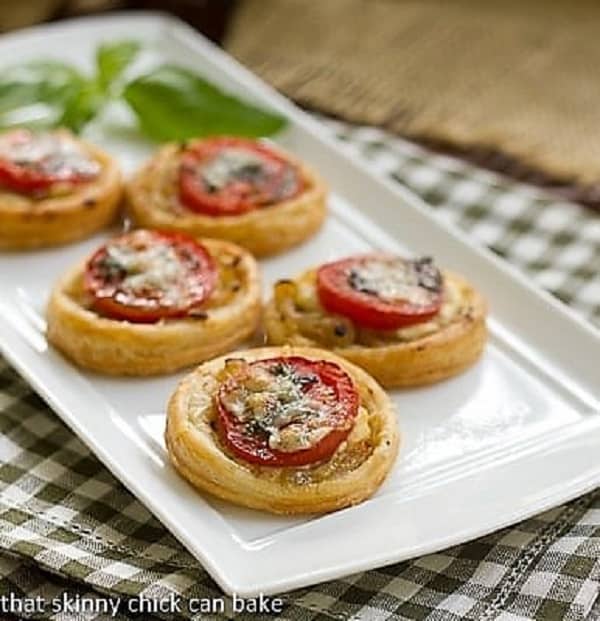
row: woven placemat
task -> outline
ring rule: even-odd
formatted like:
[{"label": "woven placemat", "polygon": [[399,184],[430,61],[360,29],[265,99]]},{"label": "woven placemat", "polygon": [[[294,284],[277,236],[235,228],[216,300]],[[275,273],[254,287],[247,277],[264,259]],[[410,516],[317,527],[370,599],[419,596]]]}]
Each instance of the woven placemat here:
[{"label": "woven placemat", "polygon": [[[234,16],[226,42],[227,49],[278,89],[302,104],[351,121],[372,124],[433,144],[467,149],[477,162],[523,179],[519,164],[534,168],[526,180],[551,185],[580,184],[563,190],[568,198],[600,207],[600,142],[597,138],[600,121],[600,36],[600,2],[583,0],[571,3],[544,0],[488,2],[469,0],[412,2],[405,0],[330,0],[321,3],[298,0],[243,0]],[[518,160],[496,158],[498,152]]]}]

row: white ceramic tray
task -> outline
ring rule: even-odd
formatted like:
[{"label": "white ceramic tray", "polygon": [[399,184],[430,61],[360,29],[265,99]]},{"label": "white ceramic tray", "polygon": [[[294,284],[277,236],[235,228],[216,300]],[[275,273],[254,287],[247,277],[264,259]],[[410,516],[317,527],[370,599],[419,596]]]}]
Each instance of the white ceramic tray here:
[{"label": "white ceramic tray", "polygon": [[[0,38],[0,65],[39,56],[63,58],[89,66],[95,46],[102,40],[135,36],[149,45],[140,63],[166,59],[189,66],[225,88],[282,112],[292,125],[280,142],[321,170],[334,192],[326,225],[318,236],[290,253],[262,262],[267,287],[277,279],[324,260],[373,247],[435,255],[441,264],[465,274],[485,293],[491,305],[491,342],[481,362],[464,375],[433,387],[394,393],[403,440],[399,459],[388,480],[374,498],[354,508],[313,519],[288,519],[237,508],[198,494],[169,467],[162,440],[165,403],[181,374],[157,379],[109,379],[79,371],[47,346],[44,336],[43,308],[52,282],[64,269],[91,250],[102,237],[54,250],[0,256],[0,340],[3,352],[51,406],[126,486],[139,497],[201,562],[225,591],[247,596],[288,590],[442,549],[495,530],[574,497],[600,484],[600,407],[600,336],[553,299],[532,288],[522,277],[488,253],[473,247],[467,238],[442,223],[408,191],[376,178],[338,147],[316,123],[182,23],[156,14],[126,15],[81,20],[29,30]],[[132,120],[117,106],[87,133],[119,157],[128,171],[146,157],[151,148],[127,129]]]}]

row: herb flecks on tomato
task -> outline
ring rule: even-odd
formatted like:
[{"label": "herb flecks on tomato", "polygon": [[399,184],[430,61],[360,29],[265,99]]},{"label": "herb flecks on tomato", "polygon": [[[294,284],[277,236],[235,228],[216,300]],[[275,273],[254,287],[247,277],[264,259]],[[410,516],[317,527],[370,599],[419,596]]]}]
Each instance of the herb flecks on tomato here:
[{"label": "herb flecks on tomato", "polygon": [[296,197],[304,187],[297,167],[263,143],[243,138],[218,137],[193,143],[182,153],[179,175],[179,194],[181,203],[194,212],[212,216],[238,215]]},{"label": "herb flecks on tomato", "polygon": [[152,323],[165,319],[189,316],[202,305],[211,294],[216,284],[217,273],[214,261],[204,246],[188,236],[176,233],[141,230],[136,230],[110,240],[93,254],[87,263],[84,280],[85,288],[92,296],[94,309],[108,317],[140,323]]},{"label": "herb flecks on tomato", "polygon": [[351,378],[338,364],[323,360],[310,360],[296,355],[250,362],[238,359],[228,360],[225,371],[228,376],[221,385],[216,396],[218,434],[224,443],[234,454],[247,462],[264,466],[295,467],[314,464],[330,458],[352,429],[359,408],[359,396]]},{"label": "herb flecks on tomato", "polygon": [[391,330],[429,320],[439,312],[443,299],[443,281],[441,273],[429,257],[413,260],[403,259],[393,255],[371,254],[347,258],[323,265],[317,272],[317,288],[320,301],[324,308],[330,312],[346,316],[360,326],[376,329]]},{"label": "herb flecks on tomato", "polygon": [[28,130],[19,129],[7,132],[0,136],[0,185],[18,193],[29,194],[44,193],[57,184],[77,184],[93,180],[100,172],[100,164],[83,151],[76,142],[63,135],[56,133],[35,133]]}]

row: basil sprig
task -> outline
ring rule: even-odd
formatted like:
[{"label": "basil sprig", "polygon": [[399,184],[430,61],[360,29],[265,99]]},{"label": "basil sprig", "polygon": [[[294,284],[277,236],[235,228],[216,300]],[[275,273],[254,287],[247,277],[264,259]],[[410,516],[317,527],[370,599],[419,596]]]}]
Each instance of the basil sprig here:
[{"label": "basil sprig", "polygon": [[10,67],[4,70],[0,76],[0,124],[5,127],[13,125],[27,125],[41,128],[62,125],[78,130],[83,118],[90,119],[88,97],[84,96],[86,80],[76,69],[58,62],[35,61],[26,65]]},{"label": "basil sprig", "polygon": [[124,88],[123,97],[137,115],[140,126],[144,133],[154,140],[182,140],[196,136],[223,134],[232,134],[250,137],[272,135],[284,127],[285,121],[282,117],[244,102],[222,91],[196,74],[177,66],[164,65],[132,81]]},{"label": "basil sprig", "polygon": [[165,64],[130,80],[125,80],[126,71],[138,54],[141,45],[134,41],[120,41],[101,45],[96,52],[94,75],[88,76],[69,64],[56,61],[36,61],[3,69],[0,78],[0,129],[18,125],[39,128],[66,127],[77,133],[100,112],[107,102],[113,99],[120,99],[128,105],[136,116],[141,132],[155,141],[182,140],[198,136],[225,134],[255,137],[272,135],[283,128],[287,122],[281,116],[245,102],[223,91],[191,71],[177,66]]}]

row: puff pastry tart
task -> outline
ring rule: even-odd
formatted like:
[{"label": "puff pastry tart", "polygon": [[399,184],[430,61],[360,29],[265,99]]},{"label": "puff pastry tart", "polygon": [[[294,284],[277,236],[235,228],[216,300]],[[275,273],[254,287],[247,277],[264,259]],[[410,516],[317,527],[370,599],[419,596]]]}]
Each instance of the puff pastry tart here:
[{"label": "puff pastry tart", "polygon": [[389,471],[397,455],[399,437],[393,406],[384,390],[361,369],[329,352],[312,348],[284,348],[254,349],[223,356],[201,365],[181,382],[169,402],[165,436],[169,455],[176,469],[197,488],[239,505],[284,514],[326,512],[361,502],[375,492]]},{"label": "puff pastry tart", "polygon": [[110,240],[96,251],[88,260],[67,272],[53,288],[47,310],[47,335],[50,342],[80,366],[104,373],[120,375],[148,375],[166,373],[202,361],[229,350],[255,332],[260,314],[260,285],[256,262],[248,252],[229,242],[206,239],[201,242],[177,233],[167,233],[140,229]]},{"label": "puff pastry tart", "polygon": [[193,141],[183,145],[172,144],[162,147],[150,161],[134,177],[127,189],[128,204],[134,218],[141,226],[181,231],[197,237],[205,236],[230,240],[246,248],[256,255],[266,255],[279,252],[304,240],[316,232],[324,220],[326,191],[324,184],[315,172],[286,153],[262,142],[239,138],[218,137]]},{"label": "puff pastry tart", "polygon": [[23,129],[16,129],[0,135],[0,249],[24,249],[56,245],[83,238],[104,227],[114,218],[122,193],[121,175],[116,161],[98,148],[75,138],[66,131],[36,133]]},{"label": "puff pastry tart", "polygon": [[362,367],[386,387],[402,387],[429,384],[457,374],[473,364],[481,354],[486,340],[486,305],[480,294],[460,275],[439,271],[430,257],[411,260],[383,253],[354,256],[322,265],[317,269],[308,270],[293,280],[282,280],[275,285],[274,296],[265,309],[265,327],[269,343],[325,347]]}]

